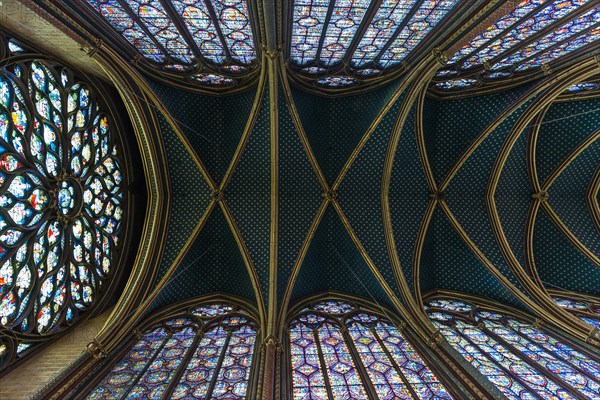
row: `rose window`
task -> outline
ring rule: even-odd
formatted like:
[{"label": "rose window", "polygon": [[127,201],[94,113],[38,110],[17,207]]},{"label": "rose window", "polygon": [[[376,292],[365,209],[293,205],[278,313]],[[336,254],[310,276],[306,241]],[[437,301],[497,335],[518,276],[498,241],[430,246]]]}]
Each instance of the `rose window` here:
[{"label": "rose window", "polygon": [[42,61],[33,61],[0,70],[0,325],[25,334],[40,334],[52,332],[76,319],[78,314],[94,305],[104,281],[111,275],[124,213],[123,181],[109,117],[102,110],[87,85],[78,81],[67,69],[57,69]]}]

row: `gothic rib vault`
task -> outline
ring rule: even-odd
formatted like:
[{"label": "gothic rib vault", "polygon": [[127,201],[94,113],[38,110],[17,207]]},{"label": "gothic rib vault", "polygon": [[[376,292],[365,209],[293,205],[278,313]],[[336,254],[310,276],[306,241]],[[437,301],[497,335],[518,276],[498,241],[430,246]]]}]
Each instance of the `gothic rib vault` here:
[{"label": "gothic rib vault", "polygon": [[[303,297],[323,292],[339,292],[366,298],[398,312],[424,343],[438,340],[436,330],[423,310],[423,297],[434,291],[453,291],[480,295],[527,312],[581,340],[599,346],[598,332],[552,302],[549,288],[600,295],[600,128],[600,96],[573,101],[562,96],[566,88],[600,74],[596,48],[546,75],[506,89],[446,98],[430,88],[431,80],[456,46],[456,36],[468,37],[483,15],[462,15],[460,27],[450,22],[438,31],[438,37],[404,73],[388,76],[367,90],[325,96],[301,85],[287,66],[275,3],[257,2],[261,49],[255,79],[241,90],[216,96],[208,91],[189,91],[139,71],[108,43],[92,41],[95,35],[79,25],[76,40],[88,43],[88,52],[120,91],[134,125],[148,182],[149,204],[141,251],[128,285],[107,325],[95,340],[104,353],[116,348],[130,326],[162,307],[196,296],[213,293],[241,296],[256,307],[267,352],[273,352],[283,339],[288,308]],[[277,386],[276,376],[263,377],[264,398]],[[62,8],[40,1],[56,15],[66,17]]]}]

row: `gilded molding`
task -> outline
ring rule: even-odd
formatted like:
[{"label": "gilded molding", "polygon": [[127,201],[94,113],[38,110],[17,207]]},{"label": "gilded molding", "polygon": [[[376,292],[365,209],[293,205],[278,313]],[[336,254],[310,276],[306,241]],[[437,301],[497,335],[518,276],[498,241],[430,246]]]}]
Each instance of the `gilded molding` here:
[{"label": "gilded molding", "polygon": [[596,170],[595,174],[590,183],[588,190],[586,194],[587,198],[587,204],[591,214],[594,222],[599,233],[600,233],[600,204],[598,198],[600,194],[600,165]]},{"label": "gilded molding", "polygon": [[[257,92],[246,124],[240,140],[230,163],[222,181],[219,186],[220,190],[225,190],[227,187],[238,165],[244,152],[258,117],[265,94],[266,90],[266,85],[267,73],[266,68],[262,67],[261,70]],[[264,64],[264,58],[263,60],[263,66]]]},{"label": "gilded molding", "polygon": [[[584,341],[587,334],[587,328],[583,328],[585,324],[553,303],[545,291],[538,286],[525,272],[523,267],[515,256],[504,233],[495,202],[495,192],[501,176],[502,170],[515,143],[536,116],[542,111],[562,92],[573,83],[587,78],[595,74],[597,69],[591,60],[587,60],[560,74],[543,82],[538,89],[541,93],[523,113],[514,125],[505,142],[497,158],[489,180],[486,195],[486,202],[494,234],[502,252],[511,269],[530,295],[537,301],[531,306],[540,315],[548,315],[549,320],[557,326],[564,326],[572,335]],[[542,207],[551,215],[552,211],[547,201],[541,201]],[[540,196],[540,201],[544,197]],[[549,86],[544,83],[548,82]]]},{"label": "gilded molding", "polygon": [[282,335],[282,333],[285,328],[284,323],[284,318],[288,311],[289,304],[298,275],[303,264],[305,257],[312,242],[312,240],[329,204],[330,204],[332,200],[324,199],[319,208],[315,216],[299,252],[298,256],[293,266],[281,301],[281,305],[279,313],[279,334]]},{"label": "gilded molding", "polygon": [[332,203],[345,228],[364,260],[392,303],[396,307],[398,311],[411,327],[416,327],[415,332],[422,340],[426,341],[428,335],[424,334],[423,330],[419,329],[412,313],[407,310],[383,276],[375,264],[362,244],[344,213],[341,207],[337,201],[332,201]]},{"label": "gilded molding", "polygon": [[247,246],[228,206],[225,201],[220,201],[219,205],[222,211],[239,248],[243,260],[247,270],[255,293],[259,315],[260,328],[264,332],[266,332],[267,322],[267,315],[265,303],[261,289],[261,285],[256,268],[249,252]]},{"label": "gilded molding", "polygon": [[[391,213],[389,201],[389,194],[395,157],[400,139],[406,120],[412,108],[416,106],[415,120],[422,120],[422,115],[418,113],[423,110],[417,105],[421,99],[428,83],[438,67],[435,55],[431,54],[429,58],[425,59],[418,70],[420,78],[408,90],[405,96],[404,101],[396,119],[388,145],[383,172],[381,190],[382,217],[387,251],[394,274],[397,286],[407,306],[417,325],[412,327],[426,337],[434,331],[434,327],[424,313],[418,301],[411,291],[403,271],[398,254],[391,218]],[[419,235],[420,242],[415,243],[415,250],[412,255],[417,256],[416,249],[422,248],[424,237]],[[415,123],[415,132],[408,133],[419,136]],[[416,294],[416,288],[412,287]],[[413,257],[413,266],[415,261]]]},{"label": "gilded molding", "polygon": [[591,145],[597,140],[600,139],[600,129],[597,129],[580,143],[560,162],[550,174],[544,182],[542,186],[543,190],[547,192],[555,181],[574,160]]}]

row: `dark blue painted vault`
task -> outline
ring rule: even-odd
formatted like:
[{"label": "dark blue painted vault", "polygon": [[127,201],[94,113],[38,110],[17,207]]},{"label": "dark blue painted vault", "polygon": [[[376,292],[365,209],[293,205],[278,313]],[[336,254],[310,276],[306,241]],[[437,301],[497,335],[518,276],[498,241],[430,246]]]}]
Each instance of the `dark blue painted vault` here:
[{"label": "dark blue painted vault", "polygon": [[[317,292],[336,291],[362,296],[391,307],[398,302],[405,303],[400,280],[404,281],[411,295],[419,297],[436,290],[451,290],[486,296],[497,301],[527,310],[523,299],[530,296],[515,272],[515,262],[529,275],[534,267],[546,287],[599,294],[600,270],[596,262],[600,252],[599,230],[586,197],[600,160],[598,135],[600,98],[554,103],[545,110],[544,119],[514,136],[513,126],[535,101],[535,84],[473,97],[446,99],[426,96],[420,108],[417,100],[407,101],[407,92],[401,93],[401,78],[368,93],[329,98],[302,91],[279,79],[273,93],[266,84],[237,94],[214,97],[196,93],[184,93],[152,81],[150,85],[179,131],[179,139],[164,117],[159,118],[168,157],[174,201],[161,277],[170,266],[172,275],[155,302],[154,307],[206,293],[221,292],[242,296],[265,306],[272,300],[279,308]],[[499,223],[514,260],[512,265],[496,234],[487,199],[490,178],[511,134],[515,138],[502,166],[494,196]],[[388,199],[392,239],[385,231],[382,191],[384,169],[394,129],[400,130],[390,178]],[[584,143],[588,143],[561,171],[548,189],[549,198],[531,220],[535,179],[542,183]],[[228,180],[221,197],[210,210],[211,184],[218,187],[224,178]],[[427,173],[444,192],[435,196],[428,184]],[[530,162],[536,165],[537,178],[528,173]],[[525,236],[533,228],[534,240],[526,245]],[[458,162],[475,142],[476,146],[458,167]],[[396,122],[403,109],[406,118],[399,127]],[[504,112],[508,117],[487,131]],[[423,152],[427,155],[431,170],[424,168]],[[390,253],[390,239],[394,241],[395,256]],[[532,135],[538,138],[532,151]]]}]

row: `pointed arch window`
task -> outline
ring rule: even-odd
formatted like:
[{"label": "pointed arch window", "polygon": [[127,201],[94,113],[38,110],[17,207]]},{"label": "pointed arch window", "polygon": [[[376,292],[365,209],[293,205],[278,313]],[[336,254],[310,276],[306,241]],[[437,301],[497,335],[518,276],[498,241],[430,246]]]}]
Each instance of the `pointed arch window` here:
[{"label": "pointed arch window", "polygon": [[97,309],[116,284],[113,278],[119,274],[127,211],[127,175],[120,155],[119,124],[115,122],[107,100],[92,82],[77,75],[74,71],[38,57],[39,53],[14,40],[0,36],[0,54],[6,56],[0,72],[0,329],[11,333],[0,336],[0,370],[21,359],[44,342],[76,323],[82,315]]},{"label": "pointed arch window", "polygon": [[409,55],[442,20],[446,18],[459,2],[458,0],[429,0],[425,1],[411,0],[294,0],[290,18],[291,24],[288,54],[292,67],[301,74],[312,79],[319,86],[336,88],[356,85],[361,80],[380,75],[399,66]]},{"label": "pointed arch window", "polygon": [[552,292],[554,302],[559,306],[564,308],[576,317],[593,326],[600,330],[600,299],[587,295]]},{"label": "pointed arch window", "polygon": [[178,1],[156,0],[86,0],[90,7],[107,22],[152,66],[175,76],[186,78],[193,82],[203,86],[225,87],[234,85],[257,65],[257,49],[253,32],[249,4],[246,0],[190,0]]},{"label": "pointed arch window", "polygon": [[297,313],[289,326],[289,342],[293,399],[334,399],[357,398],[384,399],[394,398],[407,399],[451,399],[452,397],[411,344],[406,340],[405,336],[395,325],[385,318],[345,301],[330,300],[315,303]]},{"label": "pointed arch window", "polygon": [[455,78],[470,79],[483,82],[491,82],[526,75],[539,70],[543,66],[570,54],[584,51],[588,46],[600,43],[600,7],[595,0],[524,0],[509,12],[474,38],[454,54],[445,67],[436,73],[435,88],[443,90],[459,90],[476,85],[469,86],[453,84]]},{"label": "pointed arch window", "polygon": [[111,370],[89,394],[86,399],[149,398],[192,399],[242,399],[247,397],[254,354],[257,330],[254,320],[245,309],[229,303],[207,303],[177,313],[142,330],[140,338],[126,352]]},{"label": "pointed arch window", "polygon": [[433,323],[453,347],[487,379],[507,397],[511,399],[533,398],[598,398],[600,394],[600,361],[597,356],[559,339],[537,327],[514,316],[481,307],[469,302],[443,298],[437,298],[427,302],[427,311]]}]

